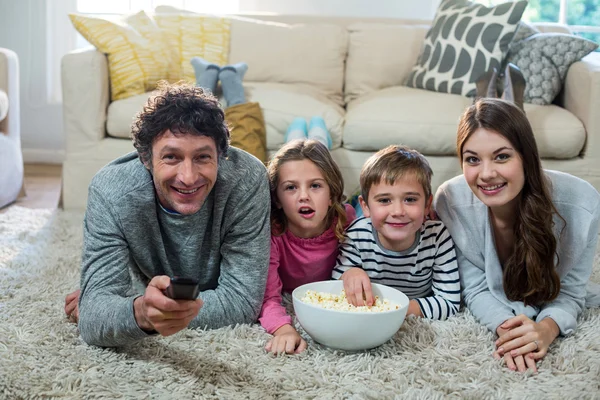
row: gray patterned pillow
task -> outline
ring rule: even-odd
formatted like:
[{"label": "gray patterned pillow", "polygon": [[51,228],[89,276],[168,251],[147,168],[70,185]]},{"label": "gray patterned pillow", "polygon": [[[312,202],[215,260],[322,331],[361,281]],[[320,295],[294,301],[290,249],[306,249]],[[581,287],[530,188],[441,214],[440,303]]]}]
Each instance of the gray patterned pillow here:
[{"label": "gray patterned pillow", "polygon": [[441,92],[475,96],[475,81],[488,70],[493,67],[499,68],[517,28],[519,22],[527,4],[526,0],[503,3],[492,7],[488,7],[463,0],[443,0],[439,7],[431,28],[427,34],[417,62],[406,81],[406,86]]},{"label": "gray patterned pillow", "polygon": [[512,40],[511,44],[509,44],[509,52],[512,45],[513,44],[529,37],[535,34],[540,33],[540,31],[534,27],[522,21],[519,21],[518,28]]},{"label": "gray patterned pillow", "polygon": [[520,68],[527,83],[524,95],[524,102],[543,105],[551,104],[561,90],[565,80],[568,69],[571,65],[599,47],[597,43],[577,36],[559,33],[537,33],[523,40],[511,44],[507,62],[512,62]]}]

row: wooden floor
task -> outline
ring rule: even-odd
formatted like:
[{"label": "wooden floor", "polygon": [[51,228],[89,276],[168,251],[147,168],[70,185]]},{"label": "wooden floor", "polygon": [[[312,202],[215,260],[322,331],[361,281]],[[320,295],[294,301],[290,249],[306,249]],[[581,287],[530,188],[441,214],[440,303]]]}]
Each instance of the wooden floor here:
[{"label": "wooden floor", "polygon": [[14,205],[33,209],[38,208],[57,208],[59,203],[61,186],[62,165],[30,164],[25,164],[24,169],[25,195],[19,198],[16,202],[0,211],[1,212]]}]

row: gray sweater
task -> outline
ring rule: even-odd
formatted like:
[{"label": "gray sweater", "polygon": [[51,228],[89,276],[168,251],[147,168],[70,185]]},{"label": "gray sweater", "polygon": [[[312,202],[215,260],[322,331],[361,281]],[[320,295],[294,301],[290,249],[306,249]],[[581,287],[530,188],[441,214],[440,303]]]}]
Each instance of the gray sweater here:
[{"label": "gray sweater", "polygon": [[148,336],[135,322],[133,300],[142,294],[145,286],[156,275],[180,276],[200,280],[202,291],[200,295],[204,303],[198,315],[190,324],[191,328],[214,328],[237,323],[249,323],[255,321],[261,308],[268,269],[270,238],[270,196],[265,167],[257,159],[238,149],[231,148],[227,159],[220,159],[215,185],[201,209],[195,214],[187,216],[167,213],[158,203],[151,175],[139,160],[135,151],[110,163],[97,173],[90,186],[88,203],[84,223],[84,241],[82,263],[79,329],[82,337],[87,343],[102,346],[121,346]]},{"label": "gray sweater", "polygon": [[557,268],[561,283],[560,293],[556,299],[540,307],[525,306],[522,302],[508,300],[503,290],[502,269],[497,254],[487,207],[474,195],[462,175],[445,182],[438,190],[434,204],[437,213],[450,232],[455,244],[465,304],[476,318],[490,330],[494,332],[501,323],[515,315],[524,314],[538,322],[549,316],[558,324],[562,335],[572,334],[576,327],[576,319],[585,306],[600,306],[600,289],[597,285],[587,284],[591,275],[598,238],[600,215],[600,194],[588,183],[571,175],[554,171],[544,171],[551,182],[551,194],[554,205],[567,224],[560,238],[559,236],[564,224],[555,214],[554,234],[558,239],[557,248],[560,262]]}]

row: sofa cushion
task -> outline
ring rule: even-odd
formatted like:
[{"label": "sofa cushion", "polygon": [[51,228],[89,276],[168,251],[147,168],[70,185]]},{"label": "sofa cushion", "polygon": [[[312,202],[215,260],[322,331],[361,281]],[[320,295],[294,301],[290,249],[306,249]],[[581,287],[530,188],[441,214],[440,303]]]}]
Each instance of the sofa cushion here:
[{"label": "sofa cushion", "polygon": [[[454,155],[456,151],[456,134],[459,118],[465,108],[471,104],[472,100],[463,96],[439,93],[399,86],[382,90],[356,100],[349,104],[343,134],[344,148],[354,150],[375,151],[391,144],[404,144],[429,156],[444,155]],[[541,106],[526,104],[525,110],[534,131],[541,157],[565,159],[579,155],[585,143],[586,133],[581,121],[568,111],[557,106]]]},{"label": "sofa cushion", "polygon": [[347,33],[344,27],[324,24],[291,25],[238,18],[232,18],[229,63],[246,62],[249,68],[244,81],[269,82],[309,85],[323,93],[338,104],[343,105],[344,64],[347,50]]},{"label": "sofa cushion", "polygon": [[113,21],[101,18],[75,14],[69,14],[70,19],[79,33],[100,51],[107,54],[110,74],[111,95],[113,100],[123,99],[133,95],[139,95],[155,88],[158,80],[169,78],[172,65],[172,55],[167,46],[163,44],[163,36],[159,29],[145,13],[141,11],[128,19]]},{"label": "sofa cushion", "polygon": [[[308,120],[311,116],[318,115],[323,117],[332,136],[333,148],[341,147],[342,128],[344,117],[344,110],[318,90],[308,85],[301,85],[254,82],[244,82],[247,102],[258,102],[262,110],[266,124],[267,148],[271,150],[280,148],[283,143],[285,133],[289,125],[295,117],[304,117]],[[131,126],[136,114],[141,111],[151,92],[111,102],[108,108],[106,130],[111,137],[129,138]]]},{"label": "sofa cushion", "polygon": [[341,146],[342,138],[342,130],[344,118],[344,110],[340,106],[311,86],[287,84],[249,82],[245,85],[248,101],[255,101],[259,103],[262,109],[266,125],[267,137],[267,150],[279,149],[283,145],[285,132],[292,121],[295,117],[304,117],[308,120],[314,115],[322,116],[332,137],[332,148],[337,148]]},{"label": "sofa cushion", "polygon": [[528,1],[519,1],[503,3],[492,7],[488,7],[463,0],[443,0],[439,7],[431,28],[426,37],[418,59],[406,82],[407,86],[445,93],[460,94],[464,96],[475,96],[475,81],[490,68],[499,67],[508,50],[508,46],[513,37]]},{"label": "sofa cushion", "polygon": [[543,105],[551,104],[562,88],[568,69],[572,64],[598,48],[598,44],[590,40],[578,36],[560,33],[538,33],[516,42],[512,42],[507,58],[508,62],[512,62],[520,68],[527,83],[525,88],[524,101],[531,103]]},{"label": "sofa cushion", "polygon": [[230,19],[194,14],[157,14],[153,15],[157,24],[165,35],[170,47],[175,50],[174,54],[175,60],[174,64],[180,77],[191,83],[195,83],[195,74],[190,62],[193,57],[198,56],[219,65],[227,65],[230,40]]},{"label": "sofa cushion", "polygon": [[6,92],[2,90],[0,90],[0,121],[3,121],[6,117],[8,113],[9,106],[9,102],[8,97]]},{"label": "sofa cushion", "polygon": [[424,25],[385,24],[373,23],[359,23],[348,26],[349,37],[348,54],[346,64],[345,102],[348,103],[359,97],[371,92],[392,86],[397,86],[404,83],[417,59],[424,38],[429,27]]}]

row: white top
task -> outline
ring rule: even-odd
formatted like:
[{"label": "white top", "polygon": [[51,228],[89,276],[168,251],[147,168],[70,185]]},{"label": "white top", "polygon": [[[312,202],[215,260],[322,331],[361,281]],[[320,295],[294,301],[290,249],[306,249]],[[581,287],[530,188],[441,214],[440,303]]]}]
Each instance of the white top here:
[{"label": "white top", "polygon": [[568,174],[555,171],[544,171],[551,182],[551,194],[554,205],[566,222],[566,227],[558,216],[554,216],[554,233],[557,238],[557,251],[560,262],[556,268],[561,284],[560,293],[556,299],[540,307],[525,306],[523,302],[508,300],[503,289],[502,268],[497,254],[487,207],[475,196],[462,175],[445,182],[437,191],[434,203],[436,211],[449,230],[455,243],[464,301],[474,316],[495,333],[498,326],[515,315],[524,314],[538,322],[549,316],[558,324],[562,335],[572,334],[576,327],[576,319],[585,305],[590,306],[600,306],[600,286],[591,284],[586,287],[591,274],[598,238],[600,215],[600,194],[588,182]]}]

